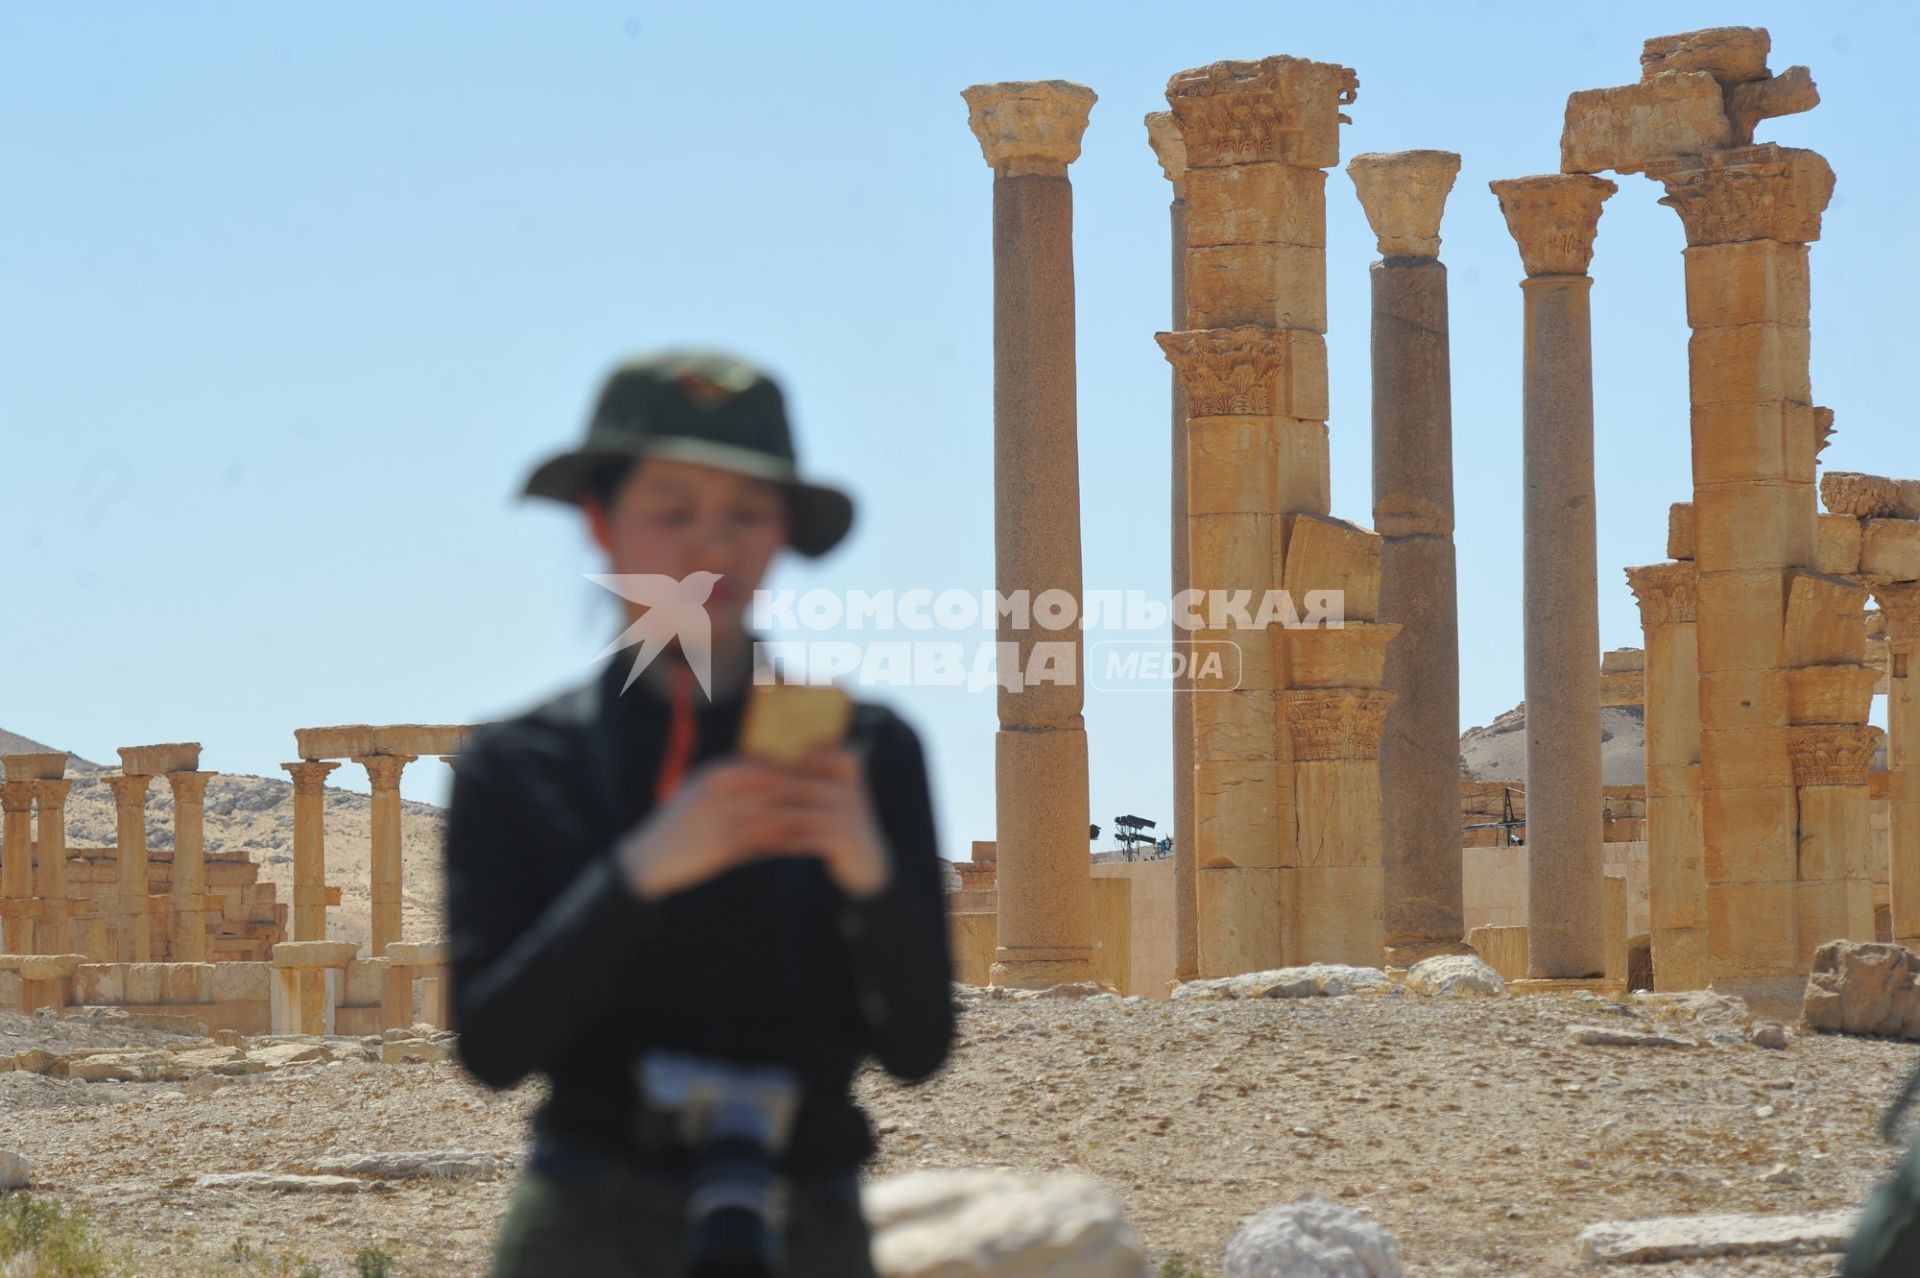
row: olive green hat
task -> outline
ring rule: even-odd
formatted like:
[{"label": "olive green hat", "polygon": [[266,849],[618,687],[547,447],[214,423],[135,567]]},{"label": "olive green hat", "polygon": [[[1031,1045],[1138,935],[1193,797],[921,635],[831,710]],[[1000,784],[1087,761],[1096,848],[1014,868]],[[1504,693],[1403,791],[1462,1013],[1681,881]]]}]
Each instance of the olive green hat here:
[{"label": "olive green hat", "polygon": [[577,504],[586,492],[586,480],[597,463],[609,459],[664,457],[717,467],[779,484],[787,491],[791,514],[789,543],[802,554],[819,557],[841,540],[853,522],[853,502],[843,490],[801,479],[782,392],[762,371],[735,357],[712,351],[675,350],[639,358],[621,364],[606,378],[581,446],[547,458],[529,475],[522,494]]}]

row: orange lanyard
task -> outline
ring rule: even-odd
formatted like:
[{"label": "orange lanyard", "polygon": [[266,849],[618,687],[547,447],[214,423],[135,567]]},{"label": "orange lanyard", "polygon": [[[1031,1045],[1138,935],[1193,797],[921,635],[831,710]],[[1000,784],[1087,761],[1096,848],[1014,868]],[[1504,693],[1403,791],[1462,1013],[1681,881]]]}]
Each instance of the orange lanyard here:
[{"label": "orange lanyard", "polygon": [[686,663],[675,661],[671,668],[671,714],[662,765],[656,780],[655,804],[664,804],[678,787],[692,755],[696,739],[696,724],[692,707],[692,670]]}]

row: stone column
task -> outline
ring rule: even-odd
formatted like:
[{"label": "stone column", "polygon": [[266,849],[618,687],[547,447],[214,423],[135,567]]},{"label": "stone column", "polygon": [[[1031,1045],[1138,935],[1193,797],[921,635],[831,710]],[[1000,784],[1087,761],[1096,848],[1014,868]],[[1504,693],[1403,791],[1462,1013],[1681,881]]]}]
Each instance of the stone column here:
[{"label": "stone column", "polygon": [[[1193,814],[1193,689],[1191,679],[1182,676],[1175,679],[1172,702],[1174,933],[1175,978],[1182,981],[1197,978],[1199,970],[1195,892],[1197,869]],[[1147,113],[1145,122],[1152,147],[1173,192],[1170,209],[1172,328],[1186,326],[1185,261],[1187,246],[1185,189],[1186,151],[1171,111]],[[1181,377],[1171,377],[1172,440],[1171,457],[1171,600],[1190,585],[1187,484],[1187,405]],[[1172,636],[1177,650],[1193,651],[1181,642],[1192,636],[1175,621]]]},{"label": "stone column", "polygon": [[1787,668],[1796,664],[1787,636],[1788,590],[1817,563],[1815,456],[1819,444],[1808,373],[1808,250],[1833,187],[1832,169],[1814,153],[1764,144],[1682,156],[1646,165],[1685,225],[1688,322],[1696,561],[1698,576],[1702,787],[1712,985],[1764,1006],[1799,1001],[1810,953],[1798,933],[1799,826],[1789,727]]},{"label": "stone column", "polygon": [[1604,945],[1597,568],[1589,264],[1602,203],[1618,189],[1610,180],[1582,175],[1544,175],[1491,183],[1524,265],[1524,607],[1530,975],[1541,978],[1588,978],[1604,971]]},{"label": "stone column", "polygon": [[115,795],[118,884],[118,931],[115,943],[116,962],[152,962],[149,890],[149,870],[144,821],[146,794],[152,776],[144,774],[118,774],[102,778]]},{"label": "stone column", "polygon": [[1872,759],[1882,742],[1882,730],[1866,725],[1816,724],[1789,728],[1789,747],[1799,811],[1799,889],[1796,916],[1807,965],[1811,971],[1813,951],[1829,940],[1873,941],[1875,935],[1872,872],[1872,838],[1868,775]]},{"label": "stone column", "polygon": [[206,886],[203,825],[205,789],[214,772],[206,771],[181,771],[165,773],[175,803],[175,825],[172,891],[174,922],[171,961],[178,963],[207,962],[208,949],[205,900]]},{"label": "stone column", "polygon": [[73,951],[69,929],[70,912],[67,874],[64,808],[72,780],[37,779],[29,782],[37,811],[37,877],[35,893],[40,899],[42,910],[36,947],[41,954],[66,954]]},{"label": "stone column", "polygon": [[404,766],[418,756],[402,754],[356,756],[353,761],[365,767],[371,787],[371,924],[370,957],[384,956],[387,944],[401,940],[403,920],[402,834],[399,783]]},{"label": "stone column", "polygon": [[32,823],[32,782],[23,780],[0,781],[0,867],[0,925],[4,925],[5,936],[0,938],[0,952],[32,953],[34,945],[32,914],[33,882]]},{"label": "stone column", "polygon": [[1454,527],[1447,271],[1437,258],[1442,211],[1460,166],[1460,156],[1443,150],[1357,155],[1347,167],[1383,256],[1371,266],[1373,523],[1381,538],[1379,619],[1403,628],[1387,651],[1383,688],[1396,698],[1386,715],[1380,758],[1385,940],[1399,966],[1442,952],[1465,952],[1465,934],[1459,792],[1459,655]]},{"label": "stone column", "polygon": [[[1024,593],[1037,604],[1049,590],[1078,610],[1082,597],[1077,444],[1072,192],[1066,168],[1076,158],[1095,93],[1081,85],[1047,81],[976,85],[963,91],[972,128],[993,171],[994,317],[995,577],[1002,594]],[[1088,845],[1089,805],[1079,619],[1061,629],[1046,629],[1038,605],[1026,626],[1003,615],[998,636],[1003,663],[1016,652],[1019,672],[1049,666],[1052,680],[1028,684],[1005,670],[997,699],[996,788],[999,872],[998,943],[991,979],[998,985],[1038,986],[1092,979],[1092,895]]]},{"label": "stone column", "polygon": [[304,761],[281,764],[292,778],[294,815],[292,895],[292,939],[299,942],[325,941],[327,899],[324,844],[326,777],[341,764],[329,761]]},{"label": "stone column", "polygon": [[[1174,74],[1166,95],[1186,151],[1185,330],[1158,337],[1187,394],[1187,510],[1189,586],[1219,599],[1261,600],[1269,589],[1340,589],[1339,581],[1316,579],[1322,563],[1290,562],[1298,522],[1330,529],[1325,332],[1325,169],[1338,162],[1340,107],[1354,99],[1358,81],[1349,67],[1277,56],[1254,62],[1223,62]],[[1342,890],[1360,900],[1359,943],[1378,934],[1377,809],[1373,817],[1373,866],[1343,864],[1366,849],[1342,848],[1327,861],[1296,847],[1295,783],[1285,698],[1291,632],[1270,625],[1252,633],[1209,609],[1195,638],[1211,651],[1236,654],[1238,668],[1216,688],[1197,685],[1193,699],[1193,811],[1199,975],[1216,976],[1282,965],[1298,937],[1293,923]],[[1372,877],[1376,900],[1344,881]],[[1346,617],[1371,621],[1370,604]]]},{"label": "stone column", "polygon": [[1920,583],[1877,582],[1872,589],[1884,615],[1888,651],[1887,718],[1890,839],[1889,867],[1892,938],[1897,944],[1920,950]]},{"label": "stone column", "polygon": [[1650,929],[1655,986],[1660,991],[1700,989],[1708,987],[1706,886],[1701,826],[1698,656],[1694,570],[1691,562],[1673,562],[1626,569],[1626,576],[1639,605],[1644,635],[1644,713]]}]

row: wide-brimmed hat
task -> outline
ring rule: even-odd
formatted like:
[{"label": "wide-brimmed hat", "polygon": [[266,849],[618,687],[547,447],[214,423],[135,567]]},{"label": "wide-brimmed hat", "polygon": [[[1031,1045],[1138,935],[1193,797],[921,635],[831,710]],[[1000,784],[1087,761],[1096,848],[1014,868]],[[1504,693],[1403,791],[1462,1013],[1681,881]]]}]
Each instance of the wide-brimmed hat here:
[{"label": "wide-brimmed hat", "polygon": [[783,395],[775,382],[759,369],[735,356],[713,351],[675,350],[633,359],[618,366],[606,380],[580,446],[545,459],[528,477],[522,494],[577,504],[586,493],[586,481],[597,464],[608,459],[663,457],[709,465],[773,482],[786,489],[791,513],[789,543],[802,554],[818,557],[840,541],[851,526],[854,506],[845,491],[801,478]]}]

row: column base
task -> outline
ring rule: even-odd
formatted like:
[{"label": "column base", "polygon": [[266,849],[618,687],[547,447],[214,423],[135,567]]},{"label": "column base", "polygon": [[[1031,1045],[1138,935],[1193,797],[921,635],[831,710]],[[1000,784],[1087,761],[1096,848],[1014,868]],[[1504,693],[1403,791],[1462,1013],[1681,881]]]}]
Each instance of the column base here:
[{"label": "column base", "polygon": [[993,963],[989,970],[990,983],[995,986],[1035,989],[1062,984],[1089,982],[1096,980],[1090,952],[1086,956],[1078,958],[1001,959]]}]

